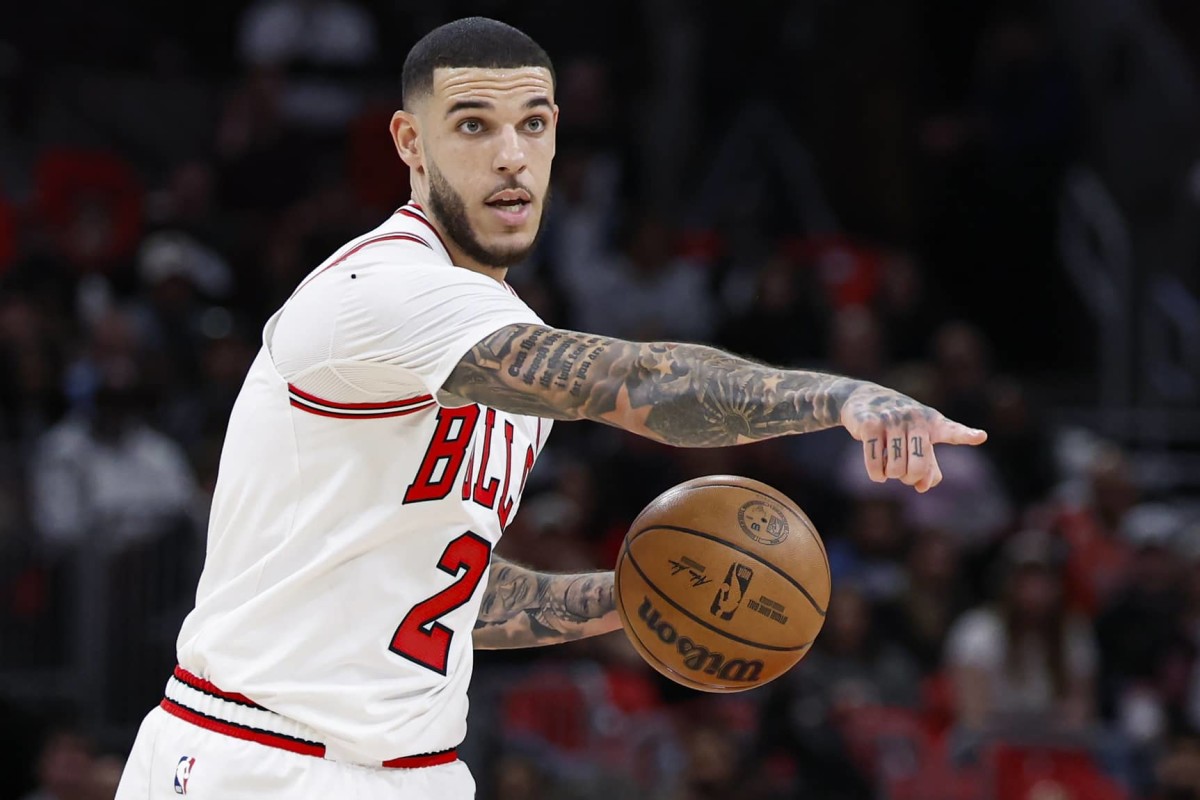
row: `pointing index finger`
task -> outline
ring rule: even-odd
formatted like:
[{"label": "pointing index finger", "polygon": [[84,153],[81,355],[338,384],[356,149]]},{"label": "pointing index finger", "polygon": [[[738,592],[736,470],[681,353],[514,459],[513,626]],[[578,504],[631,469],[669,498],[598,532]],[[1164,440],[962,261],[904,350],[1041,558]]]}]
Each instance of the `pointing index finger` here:
[{"label": "pointing index finger", "polygon": [[987,433],[980,429],[971,428],[960,423],[944,418],[937,425],[932,432],[934,442],[938,443],[972,445],[981,445],[987,440]]}]

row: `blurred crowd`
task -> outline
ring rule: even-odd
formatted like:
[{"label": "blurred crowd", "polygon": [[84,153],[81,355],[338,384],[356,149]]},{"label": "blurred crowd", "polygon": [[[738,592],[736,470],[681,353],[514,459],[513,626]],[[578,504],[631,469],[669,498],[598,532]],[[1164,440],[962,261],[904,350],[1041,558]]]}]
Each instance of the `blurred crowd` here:
[{"label": "blurred crowd", "polygon": [[[730,449],[674,450],[597,425],[558,425],[498,552],[545,570],[609,568],[630,520],[660,491],[699,474],[738,473],[773,484],[804,507],[826,541],[835,587],[824,632],[797,668],[764,688],[734,696],[701,695],[659,678],[618,635],[544,650],[479,654],[467,747],[483,800],[780,798],[958,800],[1200,800],[1200,527],[1184,505],[1141,486],[1126,448],[1084,429],[1049,423],[1047,407],[1088,373],[1092,353],[1054,253],[1053,187],[1081,147],[1079,96],[1036,4],[1004,2],[755,3],[745,19],[707,18],[686,2],[582,4],[570,27],[538,2],[370,4],[344,0],[228,0],[183,27],[150,3],[88,6],[42,2],[0,39],[0,559],[0,796],[47,800],[109,797],[138,720],[154,704],[173,662],[173,637],[192,597],[226,420],[267,318],[311,268],[407,200],[407,176],[386,135],[404,52],[426,28],[460,13],[488,13],[526,28],[556,59],[562,124],[545,236],[509,282],[549,324],[630,338],[704,341],[759,360],[881,381],[991,434],[986,447],[938,450],[946,481],[929,495],[867,480],[859,446],[838,430]],[[1037,289],[1013,278],[1013,263],[1040,275]]]}]

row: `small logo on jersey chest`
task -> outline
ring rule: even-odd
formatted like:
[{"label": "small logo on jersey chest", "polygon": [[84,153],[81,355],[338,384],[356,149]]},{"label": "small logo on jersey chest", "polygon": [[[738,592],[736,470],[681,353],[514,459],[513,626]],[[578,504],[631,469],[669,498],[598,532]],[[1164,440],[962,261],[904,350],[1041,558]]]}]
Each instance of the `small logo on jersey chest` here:
[{"label": "small logo on jersey chest", "polygon": [[186,795],[191,772],[195,763],[195,758],[184,755],[180,758],[177,764],[174,779],[174,790],[176,794]]}]

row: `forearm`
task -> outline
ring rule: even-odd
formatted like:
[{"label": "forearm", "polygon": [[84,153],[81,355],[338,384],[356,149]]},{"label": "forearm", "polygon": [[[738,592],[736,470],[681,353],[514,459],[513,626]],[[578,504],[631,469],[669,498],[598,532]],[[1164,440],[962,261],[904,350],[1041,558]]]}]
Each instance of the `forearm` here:
[{"label": "forearm", "polygon": [[460,397],[517,412],[559,419],[589,419],[613,425],[671,445],[706,447],[740,444],[788,434],[805,433],[839,425],[842,406],[852,391],[867,384],[842,376],[769,367],[703,345],[666,343],[642,344],[531,325],[513,325],[492,335],[470,352],[447,382],[446,390]]},{"label": "forearm", "polygon": [[521,648],[562,643],[607,633],[620,628],[620,621],[615,606],[612,571],[575,574],[552,574],[535,571],[494,556],[473,637],[475,649]]}]

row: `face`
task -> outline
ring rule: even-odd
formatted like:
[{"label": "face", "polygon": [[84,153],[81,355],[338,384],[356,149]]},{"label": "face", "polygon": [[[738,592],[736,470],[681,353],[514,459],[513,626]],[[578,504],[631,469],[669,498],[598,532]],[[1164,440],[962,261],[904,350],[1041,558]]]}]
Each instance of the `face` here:
[{"label": "face", "polygon": [[533,248],[544,213],[554,152],[557,115],[550,72],[544,68],[526,67],[513,69],[441,68],[434,71],[432,92],[392,118],[392,131],[398,150],[411,171],[414,197],[434,218],[448,238],[453,256],[483,267],[508,267],[523,260]]},{"label": "face", "polygon": [[1012,599],[1015,610],[1023,618],[1030,621],[1040,621],[1050,616],[1056,608],[1060,597],[1060,586],[1053,572],[1045,568],[1033,566],[1025,566],[1017,569],[1012,578]]},{"label": "face", "polygon": [[596,618],[604,614],[605,610],[612,607],[613,585],[597,581],[584,579],[575,581],[569,585],[565,595],[565,605],[567,611],[587,619]]},{"label": "face", "polygon": [[940,583],[952,580],[957,570],[957,558],[953,545],[947,537],[933,533],[926,533],[917,542],[911,554],[909,563],[910,571],[920,584],[927,585]]}]

